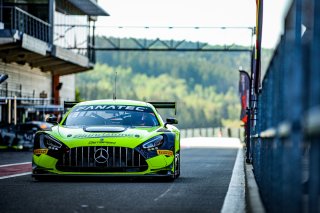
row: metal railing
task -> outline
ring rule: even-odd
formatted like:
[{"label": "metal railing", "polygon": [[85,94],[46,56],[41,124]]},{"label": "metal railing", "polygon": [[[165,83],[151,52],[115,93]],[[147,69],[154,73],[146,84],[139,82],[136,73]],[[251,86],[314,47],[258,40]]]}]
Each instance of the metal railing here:
[{"label": "metal railing", "polygon": [[92,39],[94,36],[94,31],[91,29],[95,27],[88,25],[64,24],[60,24],[54,25],[54,35],[53,37],[52,29],[51,24],[48,23],[17,7],[9,6],[0,7],[0,20],[4,25],[4,29],[17,30],[21,35],[25,33],[26,34],[43,41],[50,43],[52,37],[54,45],[56,45],[68,49],[70,49],[77,54],[87,56],[91,62],[95,61],[95,55],[93,48]]},{"label": "metal railing", "polygon": [[7,29],[11,29],[19,31],[20,33],[24,33],[29,35],[46,42],[49,42],[50,37],[51,25],[48,23],[36,17],[17,7],[13,7],[5,6],[1,8],[2,10],[1,22],[5,23],[4,24],[4,28]]},{"label": "metal railing", "polygon": [[[319,141],[320,131],[320,62],[319,58],[320,52],[320,0],[294,0],[285,21],[285,31],[277,48],[262,83],[262,88],[258,96],[256,125],[251,133],[251,154],[255,177],[267,212],[320,212],[319,204],[320,184],[320,145]],[[302,26],[307,26],[304,31]]]}]

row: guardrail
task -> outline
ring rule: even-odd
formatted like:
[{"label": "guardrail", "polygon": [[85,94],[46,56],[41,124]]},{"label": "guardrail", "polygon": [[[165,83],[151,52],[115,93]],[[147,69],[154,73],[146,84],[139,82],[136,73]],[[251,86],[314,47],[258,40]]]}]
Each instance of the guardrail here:
[{"label": "guardrail", "polygon": [[255,177],[267,212],[319,212],[320,176],[320,145],[319,141],[320,131],[320,43],[320,1],[316,0],[305,1],[294,0],[285,21],[285,31],[275,52],[262,83],[262,88],[258,95],[258,99],[256,123],[250,136],[251,154]]}]

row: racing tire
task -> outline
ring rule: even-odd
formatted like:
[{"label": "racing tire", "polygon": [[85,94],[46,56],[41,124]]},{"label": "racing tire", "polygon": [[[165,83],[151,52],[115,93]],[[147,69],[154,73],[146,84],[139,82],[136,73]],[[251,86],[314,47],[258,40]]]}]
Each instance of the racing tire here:
[{"label": "racing tire", "polygon": [[168,182],[172,182],[180,176],[180,152],[177,152],[175,155],[175,159],[173,163],[174,163],[174,173],[172,175],[165,177],[161,178],[162,181]]},{"label": "racing tire", "polygon": [[176,152],[175,161],[175,172],[174,177],[175,179],[179,178],[180,174],[180,150],[177,154]]}]

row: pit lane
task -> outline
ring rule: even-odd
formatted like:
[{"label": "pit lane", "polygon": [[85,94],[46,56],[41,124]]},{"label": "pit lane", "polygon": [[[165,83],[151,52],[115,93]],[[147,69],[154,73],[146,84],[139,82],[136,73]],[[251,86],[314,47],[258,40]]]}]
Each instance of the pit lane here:
[{"label": "pit lane", "polygon": [[[119,179],[95,180],[91,179],[85,180],[64,180],[45,182],[33,182],[30,174],[22,176],[3,179],[0,180],[1,194],[0,204],[1,212],[119,212],[220,212],[227,192],[234,164],[237,154],[239,143],[233,140],[228,139],[200,138],[195,138],[182,141],[181,166],[182,172],[181,177],[174,182],[166,182],[136,179],[132,180],[125,179],[117,180]],[[0,164],[12,164],[31,160],[31,152],[12,152],[8,153],[0,153]]]}]

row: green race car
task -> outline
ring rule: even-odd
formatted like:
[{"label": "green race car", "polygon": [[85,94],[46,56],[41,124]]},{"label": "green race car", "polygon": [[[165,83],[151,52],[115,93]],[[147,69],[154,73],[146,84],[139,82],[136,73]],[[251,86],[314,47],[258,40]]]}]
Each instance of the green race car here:
[{"label": "green race car", "polygon": [[34,139],[33,162],[32,175],[37,181],[52,176],[121,176],[130,177],[143,176],[162,177],[166,179],[173,180],[179,177],[180,173],[180,131],[173,125],[179,122],[174,118],[169,118],[164,122],[155,107],[164,108],[175,108],[175,102],[156,102],[152,103],[124,100],[98,100],[78,103],[69,110],[61,121],[51,128],[51,130],[37,132]]}]

